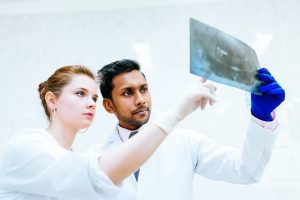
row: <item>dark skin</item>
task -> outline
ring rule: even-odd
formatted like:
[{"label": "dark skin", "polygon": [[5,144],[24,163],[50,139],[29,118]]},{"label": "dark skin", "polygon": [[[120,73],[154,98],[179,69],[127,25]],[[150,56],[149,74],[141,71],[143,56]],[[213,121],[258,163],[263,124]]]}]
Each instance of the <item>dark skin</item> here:
[{"label": "dark skin", "polygon": [[150,116],[151,110],[151,96],[148,90],[148,86],[147,82],[145,78],[140,71],[134,70],[130,72],[126,72],[119,74],[113,78],[112,83],[113,87],[112,94],[112,99],[103,99],[103,105],[107,112],[115,114],[119,121],[119,125],[124,128],[131,130],[136,130],[144,124],[148,122]]}]

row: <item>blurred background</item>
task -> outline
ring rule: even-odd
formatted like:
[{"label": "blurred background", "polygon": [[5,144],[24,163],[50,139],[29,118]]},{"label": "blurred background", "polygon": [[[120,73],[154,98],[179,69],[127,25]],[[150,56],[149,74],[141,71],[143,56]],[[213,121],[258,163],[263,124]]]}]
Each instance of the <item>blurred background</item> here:
[{"label": "blurred background", "polygon": [[[296,117],[300,110],[299,74],[300,18],[300,0],[179,0],[118,0],[0,0],[0,84],[1,88],[0,109],[1,130],[0,135],[0,158],[9,139],[20,130],[24,128],[47,127],[47,121],[42,109],[37,90],[38,84],[46,79],[59,67],[72,64],[80,64],[87,65],[95,72],[104,65],[118,59],[129,58],[138,60],[148,79],[153,100],[153,117],[165,110],[181,95],[188,86],[197,83],[197,77],[189,73],[189,18],[191,17],[217,28],[238,38],[254,48],[258,56],[261,67],[267,67],[286,90],[286,100],[277,111],[281,126],[271,159],[260,183],[248,186],[213,181],[195,175],[194,186],[194,199],[218,200],[229,199],[235,200],[244,199],[292,200],[300,198],[300,124]],[[179,127],[190,128],[208,136],[223,144],[239,147],[242,143],[250,116],[250,93],[227,86],[216,84],[218,88],[217,95],[218,103],[204,111],[197,111],[182,122]],[[96,119],[87,132],[79,134],[74,146],[77,151],[84,151],[92,144],[102,140],[111,133],[117,121],[112,115],[105,112],[99,98]]]}]

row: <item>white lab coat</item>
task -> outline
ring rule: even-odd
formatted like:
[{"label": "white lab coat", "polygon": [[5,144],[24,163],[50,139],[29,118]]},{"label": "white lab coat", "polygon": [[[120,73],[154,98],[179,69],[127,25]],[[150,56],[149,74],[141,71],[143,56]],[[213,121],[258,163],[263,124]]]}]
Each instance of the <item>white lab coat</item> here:
[{"label": "white lab coat", "polygon": [[[267,129],[263,128],[256,123],[250,120],[249,125],[244,143],[241,149],[235,149],[227,146],[219,145],[207,137],[191,130],[176,129],[171,133],[154,154],[140,169],[138,185],[132,175],[122,183],[122,190],[115,199],[121,200],[164,200],[168,199],[177,200],[192,200],[193,177],[195,173],[200,174],[211,179],[225,181],[235,183],[247,184],[257,182],[260,178],[269,159],[276,134]],[[93,146],[91,151],[96,152],[100,152],[114,147],[120,144],[121,141],[116,128],[106,142]],[[137,188],[135,192],[133,188]]]},{"label": "white lab coat", "polygon": [[8,145],[0,167],[0,200],[35,200],[33,199],[41,200],[45,199],[58,200],[84,200],[82,199],[95,200],[110,199],[114,197],[119,190],[100,169],[97,162],[97,157],[90,157],[86,155],[68,151],[59,146],[55,139],[46,131],[40,130],[26,130],[14,137]]}]

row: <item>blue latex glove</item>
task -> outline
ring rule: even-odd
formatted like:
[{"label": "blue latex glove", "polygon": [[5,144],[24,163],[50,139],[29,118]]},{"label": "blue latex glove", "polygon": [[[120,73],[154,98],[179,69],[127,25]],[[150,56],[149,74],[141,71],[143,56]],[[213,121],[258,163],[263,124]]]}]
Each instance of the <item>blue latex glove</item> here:
[{"label": "blue latex glove", "polygon": [[273,120],[271,114],[271,112],[275,110],[285,99],[285,93],[284,89],[280,86],[271,74],[266,68],[262,68],[258,70],[258,76],[259,80],[264,81],[258,89],[263,94],[261,95],[251,94],[251,111],[252,115],[261,120],[266,121],[271,121]]}]

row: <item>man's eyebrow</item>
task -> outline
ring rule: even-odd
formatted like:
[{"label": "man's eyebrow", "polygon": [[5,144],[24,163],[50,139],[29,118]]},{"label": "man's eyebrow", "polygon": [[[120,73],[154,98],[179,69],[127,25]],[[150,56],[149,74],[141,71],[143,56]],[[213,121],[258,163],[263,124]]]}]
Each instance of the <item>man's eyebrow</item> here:
[{"label": "man's eyebrow", "polygon": [[135,88],[148,87],[148,83],[143,83],[145,84],[142,84],[138,86],[126,86],[122,88],[120,88],[120,91],[129,90],[133,90]]},{"label": "man's eyebrow", "polygon": [[132,90],[133,87],[125,87],[120,89],[122,90],[120,91],[127,90]]}]

